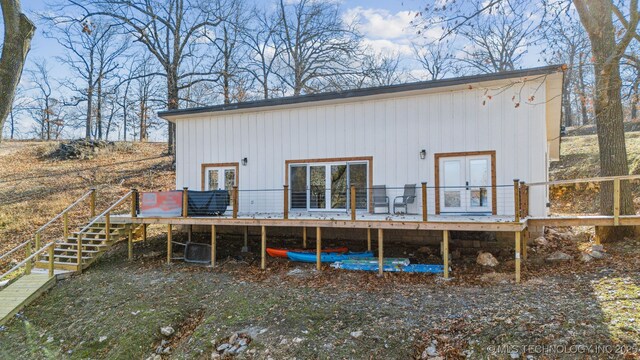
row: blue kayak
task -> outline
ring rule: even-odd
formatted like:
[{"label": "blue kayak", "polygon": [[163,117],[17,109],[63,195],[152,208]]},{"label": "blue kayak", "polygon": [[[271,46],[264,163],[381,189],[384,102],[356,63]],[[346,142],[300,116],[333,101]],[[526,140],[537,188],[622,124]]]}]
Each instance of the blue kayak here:
[{"label": "blue kayak", "polygon": [[[403,265],[395,264],[383,264],[383,272],[398,272],[421,273],[444,273],[444,265],[416,264]],[[364,263],[359,264],[349,263],[337,262],[331,265],[331,266],[337,269],[367,271],[378,271],[378,264]]]},{"label": "blue kayak", "polygon": [[[344,260],[363,258],[368,258],[373,257],[373,252],[369,251],[363,252],[348,252],[343,254],[339,253],[321,253],[321,262],[329,262],[331,263]],[[316,253],[311,253],[293,252],[289,251],[286,256],[292,261],[315,263],[317,259]]]},{"label": "blue kayak", "polygon": [[[370,258],[361,258],[345,260],[340,261],[341,263],[346,264],[378,264],[379,260],[378,258],[372,257]],[[410,264],[410,260],[407,258],[383,258],[383,264],[386,265],[405,265],[405,266]]]}]

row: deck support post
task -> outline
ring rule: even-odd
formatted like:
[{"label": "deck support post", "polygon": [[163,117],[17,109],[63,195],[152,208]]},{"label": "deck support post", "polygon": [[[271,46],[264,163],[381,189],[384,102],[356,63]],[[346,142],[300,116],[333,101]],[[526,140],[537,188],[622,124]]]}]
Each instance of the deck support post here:
[{"label": "deck support post", "polygon": [[51,243],[49,246],[48,251],[48,255],[49,259],[48,264],[48,273],[49,277],[53,277],[54,275],[54,253],[55,243]]},{"label": "deck support post", "polygon": [[264,270],[266,269],[266,226],[263,225],[261,228],[261,269]]},{"label": "deck support post", "polygon": [[77,236],[77,272],[80,273],[82,272],[82,233],[79,233]]},{"label": "deck support post", "polygon": [[422,218],[423,222],[427,222],[427,182],[423,182],[421,183],[422,201]]},{"label": "deck support post", "polygon": [[133,260],[133,232],[131,228],[131,226],[128,230],[128,260],[131,261]]},{"label": "deck support post", "polygon": [[143,224],[143,232],[142,237],[144,242],[146,242],[147,238],[147,228],[148,224]]},{"label": "deck support post", "polygon": [[245,226],[244,229],[244,241],[243,248],[240,250],[243,252],[248,252],[248,226]]},{"label": "deck support post", "polygon": [[515,217],[514,221],[516,222],[520,222],[520,194],[519,183],[519,179],[515,179],[513,180],[514,186],[514,213]]},{"label": "deck support post", "polygon": [[235,185],[233,187],[232,197],[233,195],[232,202],[232,207],[233,207],[232,211],[232,215],[235,220],[237,218],[238,210],[238,187],[239,186]]},{"label": "deck support post", "polygon": [[96,215],[95,211],[96,207],[96,189],[94,188],[91,189],[90,202],[90,212],[91,218],[94,218]]},{"label": "deck support post", "polygon": [[515,279],[516,283],[520,283],[521,271],[521,261],[520,257],[521,239],[521,232],[517,231],[519,232],[515,232]]},{"label": "deck support post", "polygon": [[614,226],[618,226],[619,224],[620,210],[620,181],[619,177],[614,179],[613,188],[613,210],[614,222]]},{"label": "deck support post", "polygon": [[367,228],[367,251],[371,251],[371,228]]},{"label": "deck support post", "polygon": [[[69,219],[68,214],[66,211],[63,216],[63,237],[65,240],[68,239],[69,231],[68,233],[69,227]],[[35,246],[38,247],[38,244]]]},{"label": "deck support post", "polygon": [[443,241],[442,252],[443,259],[444,271],[443,275],[445,279],[449,279],[449,235],[450,235],[448,230],[444,230],[443,233]]},{"label": "deck support post", "polygon": [[307,247],[307,227],[303,227],[303,249],[306,249]]},{"label": "deck support post", "polygon": [[321,269],[321,228],[317,226],[316,231],[316,270],[320,271]]},{"label": "deck support post", "polygon": [[211,225],[211,255],[210,253],[211,259],[211,267],[214,268],[216,264],[216,225]]},{"label": "deck support post", "polygon": [[383,264],[384,255],[383,246],[383,229],[379,227],[378,232],[378,276],[382,277],[384,269]]},{"label": "deck support post", "polygon": [[289,206],[288,202],[289,202],[288,196],[289,194],[288,189],[288,185],[283,185],[283,197],[284,201],[283,208],[283,217],[284,219],[288,219],[288,214]]},{"label": "deck support post", "polygon": [[173,250],[172,243],[172,225],[168,223],[167,228],[167,264],[171,264],[172,258],[172,248]]},{"label": "deck support post", "polygon": [[528,227],[523,231],[522,248],[522,256],[524,261],[528,260],[527,259],[527,246],[529,239],[530,235]]},{"label": "deck support post", "polygon": [[350,190],[350,199],[351,217],[351,221],[356,221],[356,190],[355,185],[351,185]]}]

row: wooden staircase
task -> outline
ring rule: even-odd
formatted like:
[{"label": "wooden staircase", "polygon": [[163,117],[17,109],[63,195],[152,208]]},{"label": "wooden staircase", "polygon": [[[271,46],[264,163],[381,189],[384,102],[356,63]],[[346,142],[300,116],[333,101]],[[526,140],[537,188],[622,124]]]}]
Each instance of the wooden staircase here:
[{"label": "wooden staircase", "polygon": [[[110,224],[109,229],[109,236],[107,236],[106,229],[106,222],[99,221],[94,223],[82,233],[82,257],[81,264],[78,264],[78,237],[80,233],[78,231],[70,233],[68,237],[56,242],[53,255],[54,259],[54,268],[59,270],[78,271],[86,268],[113,245],[118,242],[128,240],[129,233],[131,229],[134,242],[141,237],[142,227],[138,224]],[[49,265],[49,253],[43,253],[36,263],[35,268],[47,268]]]}]

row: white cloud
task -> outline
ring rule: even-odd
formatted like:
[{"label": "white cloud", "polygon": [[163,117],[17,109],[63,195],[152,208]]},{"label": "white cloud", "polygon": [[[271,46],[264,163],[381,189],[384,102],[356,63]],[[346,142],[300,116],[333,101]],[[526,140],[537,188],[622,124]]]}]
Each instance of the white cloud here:
[{"label": "white cloud", "polygon": [[400,11],[394,14],[384,9],[375,9],[371,8],[355,7],[345,11],[344,18],[347,22],[356,21],[359,30],[366,38],[377,39],[396,39],[415,34],[415,29],[412,27],[411,22],[414,16],[410,11]]}]

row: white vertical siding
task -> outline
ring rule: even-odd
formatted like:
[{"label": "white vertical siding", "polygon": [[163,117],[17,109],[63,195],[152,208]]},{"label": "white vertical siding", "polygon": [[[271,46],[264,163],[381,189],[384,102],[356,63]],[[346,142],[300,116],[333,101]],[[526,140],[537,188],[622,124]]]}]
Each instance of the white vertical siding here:
[{"label": "white vertical siding", "polygon": [[[521,91],[520,84],[488,99],[482,88],[437,93],[372,100],[355,99],[351,102],[328,105],[309,104],[303,107],[274,110],[260,109],[253,111],[199,115],[177,121],[176,172],[176,187],[201,188],[201,163],[240,162],[243,157],[248,157],[248,165],[239,167],[239,189],[281,189],[285,179],[285,161],[293,159],[373,156],[373,184],[385,184],[389,187],[402,186],[407,183],[434,182],[434,153],[496,150],[497,185],[510,185],[515,177],[527,182],[544,181],[547,175],[545,165],[546,147],[545,106],[528,104],[524,101],[539,85],[529,81]],[[545,193],[543,188],[531,189],[530,210],[533,215],[543,215],[545,211]],[[498,191],[498,214],[513,214],[512,189],[505,188]],[[512,96],[523,93],[520,106],[516,108]],[[429,194],[429,211],[434,213],[433,190]],[[544,87],[537,89],[536,99],[544,99]],[[422,161],[419,157],[420,149],[426,149],[428,157]],[[244,203],[241,196],[241,207],[250,206],[256,210],[257,204]]]}]

